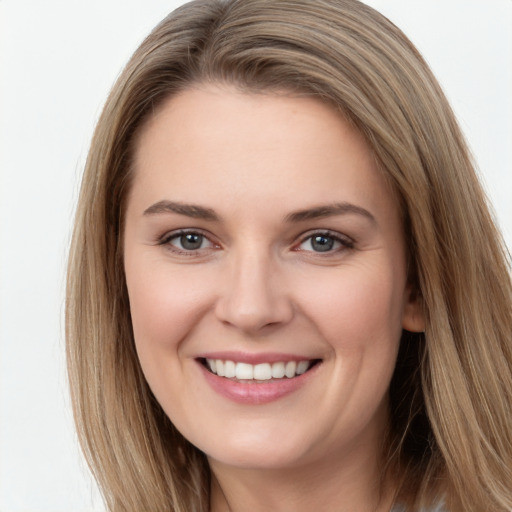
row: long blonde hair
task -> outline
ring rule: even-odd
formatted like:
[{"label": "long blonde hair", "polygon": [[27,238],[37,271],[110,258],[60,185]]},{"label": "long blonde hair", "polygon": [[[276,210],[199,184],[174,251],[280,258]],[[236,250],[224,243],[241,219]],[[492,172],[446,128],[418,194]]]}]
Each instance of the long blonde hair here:
[{"label": "long blonde hair", "polygon": [[330,104],[354,124],[366,138],[400,202],[409,249],[410,274],[425,308],[426,330],[424,334],[404,333],[390,392],[391,413],[385,469],[397,482],[399,499],[413,511],[443,496],[449,511],[509,511],[512,507],[512,288],[506,251],[491,218],[465,143],[454,116],[440,88],[425,62],[401,31],[380,14],[356,0],[197,0],[180,7],[157,26],[134,54],[112,90],[96,129],[84,174],[76,216],[68,271],[66,325],[68,369],[75,419],[83,450],[111,512],[143,511],[206,512],[209,506],[209,472],[206,457],[179,434],[154,398],[145,381],[135,351],[123,267],[122,243],[124,210],[133,172],[131,160],[135,137],[147,118],[170,96],[198,82],[226,82],[250,91],[290,90],[310,95]]}]

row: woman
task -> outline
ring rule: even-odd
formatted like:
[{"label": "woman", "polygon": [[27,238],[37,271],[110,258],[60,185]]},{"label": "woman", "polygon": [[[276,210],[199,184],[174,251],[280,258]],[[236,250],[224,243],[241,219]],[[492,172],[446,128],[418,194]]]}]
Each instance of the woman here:
[{"label": "woman", "polygon": [[112,511],[337,510],[391,510],[504,511],[512,508],[512,399],[512,287],[503,245],[494,226],[455,118],[430,70],[405,36],[385,18],[356,0],[194,1],[175,11],[158,26],[135,53],[111,93],[95,133],[83,181],[69,263],[67,321],[68,364],[76,422],[86,456]]}]

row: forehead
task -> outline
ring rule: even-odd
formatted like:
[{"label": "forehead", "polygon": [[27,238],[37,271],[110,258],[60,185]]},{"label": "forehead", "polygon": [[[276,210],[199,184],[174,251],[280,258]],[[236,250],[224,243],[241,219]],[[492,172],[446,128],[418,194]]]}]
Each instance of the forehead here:
[{"label": "forehead", "polygon": [[145,124],[138,138],[135,149],[135,175],[132,193],[146,197],[146,202],[162,199],[166,193],[182,201],[213,203],[221,198],[223,207],[227,207],[234,201],[246,200],[246,205],[265,204],[281,205],[285,209],[312,205],[345,200],[370,203],[384,207],[394,203],[390,189],[377,166],[373,153],[362,135],[332,107],[313,98],[286,94],[265,94],[243,93],[233,88],[213,86],[204,86],[186,90],[167,100]]}]

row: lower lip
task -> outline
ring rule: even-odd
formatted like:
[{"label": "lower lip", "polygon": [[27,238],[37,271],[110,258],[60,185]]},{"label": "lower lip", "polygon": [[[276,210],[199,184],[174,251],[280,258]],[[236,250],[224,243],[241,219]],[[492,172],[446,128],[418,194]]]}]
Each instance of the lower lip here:
[{"label": "lower lip", "polygon": [[213,389],[217,393],[237,403],[254,405],[270,403],[286,396],[296,391],[302,387],[316,371],[320,364],[318,363],[304,374],[291,378],[285,378],[277,380],[257,382],[252,381],[244,382],[237,381],[223,377],[220,377],[206,369],[201,363],[198,363],[207,382]]}]

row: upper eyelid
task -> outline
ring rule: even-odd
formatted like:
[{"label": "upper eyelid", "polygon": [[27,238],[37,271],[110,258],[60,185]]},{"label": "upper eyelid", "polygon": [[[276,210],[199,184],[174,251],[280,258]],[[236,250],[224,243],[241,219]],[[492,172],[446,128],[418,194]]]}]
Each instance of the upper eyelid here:
[{"label": "upper eyelid", "polygon": [[182,228],[165,232],[163,235],[157,237],[157,241],[163,244],[168,242],[174,238],[181,235],[192,234],[197,234],[202,236],[209,240],[212,244],[216,243],[212,240],[212,235],[199,228]]},{"label": "upper eyelid", "polygon": [[355,241],[352,237],[345,234],[335,231],[327,229],[314,229],[301,234],[298,238],[299,243],[302,243],[308,239],[314,236],[320,236],[322,235],[334,238],[342,242],[348,242],[354,245]]}]

